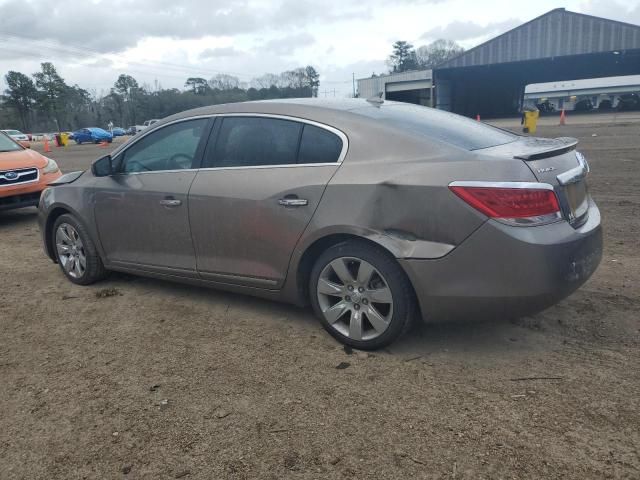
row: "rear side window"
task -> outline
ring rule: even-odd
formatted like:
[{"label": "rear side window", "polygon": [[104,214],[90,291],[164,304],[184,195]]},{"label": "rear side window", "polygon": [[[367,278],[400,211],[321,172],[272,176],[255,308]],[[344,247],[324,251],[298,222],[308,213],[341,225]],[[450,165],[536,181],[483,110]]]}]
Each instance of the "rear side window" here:
[{"label": "rear side window", "polygon": [[380,107],[365,107],[352,110],[352,112],[375,119],[394,127],[440,141],[468,150],[474,150],[487,148],[512,142],[518,138],[516,135],[464,117],[447,112],[431,108],[409,104],[401,105],[387,104]]},{"label": "rear side window", "polygon": [[297,122],[286,120],[262,117],[228,117],[223,119],[217,139],[214,154],[214,161],[212,166],[219,167],[262,166],[290,164],[296,164],[298,146],[303,125]]},{"label": "rear side window", "polygon": [[325,129],[308,124],[305,124],[302,135],[298,158],[298,164],[325,163],[334,163],[338,161],[343,146],[342,141],[337,135]]}]

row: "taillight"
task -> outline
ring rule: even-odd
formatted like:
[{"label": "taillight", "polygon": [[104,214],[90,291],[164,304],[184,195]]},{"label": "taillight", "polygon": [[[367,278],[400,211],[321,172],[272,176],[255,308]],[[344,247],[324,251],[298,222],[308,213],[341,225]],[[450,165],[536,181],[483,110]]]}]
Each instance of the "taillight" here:
[{"label": "taillight", "polygon": [[554,222],[562,218],[558,201],[552,186],[548,184],[521,182],[454,182],[449,185],[450,190],[471,206],[490,218],[512,225],[539,225]]}]

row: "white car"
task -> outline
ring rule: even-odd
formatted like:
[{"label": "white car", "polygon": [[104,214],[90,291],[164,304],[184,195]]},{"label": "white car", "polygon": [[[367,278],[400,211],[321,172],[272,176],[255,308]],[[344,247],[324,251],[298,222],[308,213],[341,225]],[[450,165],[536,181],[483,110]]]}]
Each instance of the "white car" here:
[{"label": "white car", "polygon": [[14,140],[17,141],[29,142],[29,137],[25,134],[17,130],[0,130],[2,132],[6,134]]},{"label": "white car", "polygon": [[152,119],[144,122],[144,126],[147,127],[148,127],[159,121],[159,119]]}]

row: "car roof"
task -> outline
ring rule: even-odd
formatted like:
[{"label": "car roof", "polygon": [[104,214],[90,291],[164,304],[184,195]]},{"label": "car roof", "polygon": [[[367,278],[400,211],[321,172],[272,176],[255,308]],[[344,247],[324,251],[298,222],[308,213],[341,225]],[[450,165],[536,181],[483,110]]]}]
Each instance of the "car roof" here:
[{"label": "car roof", "polygon": [[222,104],[201,107],[181,112],[165,118],[147,128],[155,130],[170,122],[191,117],[224,114],[244,113],[251,114],[268,114],[288,116],[320,122],[340,129],[352,124],[356,119],[360,122],[368,123],[374,121],[354,112],[356,110],[380,108],[380,106],[407,105],[406,103],[393,101],[373,102],[364,99],[350,98],[292,98],[290,99],[280,99],[242,102]]}]

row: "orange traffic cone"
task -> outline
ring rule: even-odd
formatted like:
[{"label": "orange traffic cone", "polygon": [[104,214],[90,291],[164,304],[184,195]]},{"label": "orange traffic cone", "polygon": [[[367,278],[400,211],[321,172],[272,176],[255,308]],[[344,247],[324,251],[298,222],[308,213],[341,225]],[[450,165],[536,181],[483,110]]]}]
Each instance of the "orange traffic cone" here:
[{"label": "orange traffic cone", "polygon": [[565,110],[563,109],[561,110],[560,121],[560,125],[566,125],[566,117]]},{"label": "orange traffic cone", "polygon": [[50,147],[48,138],[45,134],[44,139],[44,151],[45,153],[49,153],[52,151]]},{"label": "orange traffic cone", "polygon": [[480,114],[477,114],[476,119],[479,123],[481,120]]}]

